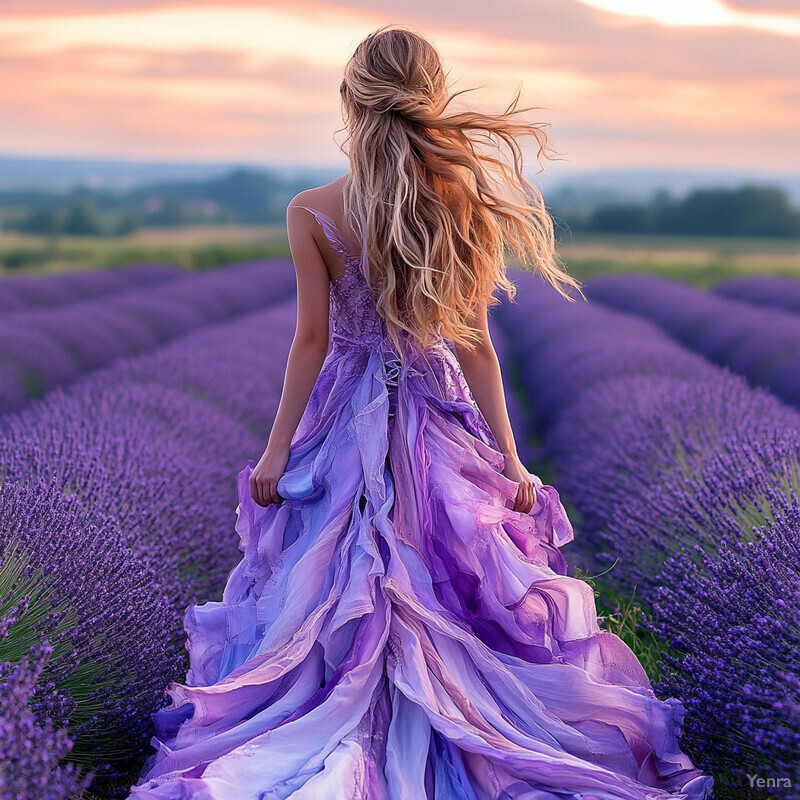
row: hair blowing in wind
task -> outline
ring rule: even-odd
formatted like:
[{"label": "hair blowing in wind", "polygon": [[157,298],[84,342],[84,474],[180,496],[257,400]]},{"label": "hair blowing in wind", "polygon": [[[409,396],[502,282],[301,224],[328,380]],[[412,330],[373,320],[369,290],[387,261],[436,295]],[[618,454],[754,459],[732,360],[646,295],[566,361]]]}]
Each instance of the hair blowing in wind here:
[{"label": "hair blowing in wind", "polygon": [[[580,282],[566,273],[556,254],[553,222],[539,190],[524,177],[522,152],[517,138],[530,135],[538,142],[537,160],[554,152],[543,129],[548,123],[527,123],[514,118],[531,108],[516,109],[519,92],[505,112],[498,114],[448,110],[451,100],[470,89],[449,93],[438,51],[424,37],[404,27],[384,26],[363,39],[346,65],[340,91],[348,136],[342,148],[351,161],[344,197],[344,209],[360,239],[364,272],[378,287],[376,302],[394,344],[399,344],[399,330],[406,330],[423,348],[434,330],[469,351],[479,340],[479,331],[467,323],[484,300],[490,308],[500,302],[493,293],[501,287],[513,302],[517,289],[507,276],[505,260],[509,251],[521,267],[532,267],[568,300],[570,287],[580,291]],[[511,152],[511,164],[504,157],[503,145]]]}]

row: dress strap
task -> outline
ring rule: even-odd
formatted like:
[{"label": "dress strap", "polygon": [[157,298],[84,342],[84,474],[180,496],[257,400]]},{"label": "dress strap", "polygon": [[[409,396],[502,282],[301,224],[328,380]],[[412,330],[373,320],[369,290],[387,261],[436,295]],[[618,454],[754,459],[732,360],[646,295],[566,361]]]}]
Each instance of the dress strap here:
[{"label": "dress strap", "polygon": [[333,249],[346,259],[352,257],[338,228],[335,223],[329,216],[318,210],[301,205],[300,207],[312,213],[320,224],[327,238]]}]

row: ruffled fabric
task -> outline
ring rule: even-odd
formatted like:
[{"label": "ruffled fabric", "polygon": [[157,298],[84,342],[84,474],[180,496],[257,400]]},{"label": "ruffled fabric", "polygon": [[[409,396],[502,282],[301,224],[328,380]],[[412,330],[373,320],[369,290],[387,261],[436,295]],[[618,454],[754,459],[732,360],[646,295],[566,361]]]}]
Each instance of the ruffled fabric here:
[{"label": "ruffled fabric", "polygon": [[243,558],[230,575],[221,601],[188,607],[185,617],[191,666],[184,684],[170,685],[171,705],[155,713],[155,749],[130,797],[139,800],[242,800],[367,798],[371,800],[523,800],[656,800],[667,797],[700,800],[711,796],[713,780],[695,768],[679,746],[684,709],[676,699],[658,700],[637,658],[621,639],[598,628],[593,591],[586,582],[570,577],[560,548],[574,536],[557,491],[533,475],[538,497],[529,515],[511,510],[517,485],[502,474],[504,460],[466,385],[454,355],[445,344],[404,363],[383,346],[353,346],[352,342],[329,353],[292,443],[286,471],[277,486],[283,502],[262,507],[252,502],[248,480],[255,463],[249,460],[238,476],[237,531]]}]

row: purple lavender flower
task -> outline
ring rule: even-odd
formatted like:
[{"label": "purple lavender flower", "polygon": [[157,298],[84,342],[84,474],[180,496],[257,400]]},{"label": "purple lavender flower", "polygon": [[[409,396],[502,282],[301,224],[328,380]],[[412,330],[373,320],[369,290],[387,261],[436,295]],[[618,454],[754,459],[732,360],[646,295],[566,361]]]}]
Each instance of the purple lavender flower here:
[{"label": "purple lavender flower", "polygon": [[668,643],[672,652],[663,654],[663,675],[657,690],[682,698],[688,712],[683,736],[702,761],[724,768],[728,785],[742,792],[749,785],[747,774],[791,781],[791,788],[773,792],[773,796],[793,798],[800,779],[800,677],[797,670],[800,653],[800,508],[796,494],[790,503],[767,524],[753,529],[753,535],[744,540],[735,537],[721,539],[717,552],[703,552],[700,547],[678,553],[666,561],[650,628]]},{"label": "purple lavender flower", "polygon": [[[54,728],[52,723],[37,724],[28,702],[36,690],[36,684],[52,649],[46,641],[34,646],[18,664],[0,660],[0,695],[4,701],[0,705],[0,797],[11,799],[24,798],[28,800],[67,800],[88,787],[93,776],[91,772],[84,772],[72,763],[61,766],[60,762],[71,750],[73,742],[64,728]],[[8,627],[0,620],[0,630],[7,633]]]}]

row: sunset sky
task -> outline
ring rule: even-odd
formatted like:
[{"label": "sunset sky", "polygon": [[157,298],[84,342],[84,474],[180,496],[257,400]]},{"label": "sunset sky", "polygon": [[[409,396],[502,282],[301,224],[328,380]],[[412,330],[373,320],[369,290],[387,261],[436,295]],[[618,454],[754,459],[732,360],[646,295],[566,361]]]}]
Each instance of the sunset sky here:
[{"label": "sunset sky", "polygon": [[618,165],[732,168],[800,173],[800,0],[489,0],[359,0],[324,2],[157,0],[0,0],[0,155],[56,155],[346,165],[337,144],[344,140],[338,94],[343,65],[363,36],[383,24],[403,23],[428,36],[442,53],[452,89],[479,87],[461,98],[469,106],[501,111],[521,88],[520,105],[544,107],[529,118],[549,122],[552,142],[573,169]]}]

